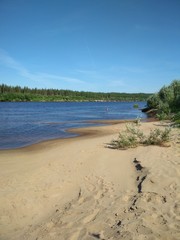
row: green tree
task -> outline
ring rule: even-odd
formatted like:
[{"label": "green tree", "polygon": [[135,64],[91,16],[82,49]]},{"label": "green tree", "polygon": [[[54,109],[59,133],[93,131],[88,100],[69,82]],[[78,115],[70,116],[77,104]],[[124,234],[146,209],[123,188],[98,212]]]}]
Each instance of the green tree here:
[{"label": "green tree", "polygon": [[160,89],[159,92],[153,95],[148,98],[147,103],[148,107],[152,109],[157,109],[157,115],[159,119],[166,119],[170,118],[171,115],[176,113],[180,111],[180,80],[174,80],[169,86],[165,86]]}]

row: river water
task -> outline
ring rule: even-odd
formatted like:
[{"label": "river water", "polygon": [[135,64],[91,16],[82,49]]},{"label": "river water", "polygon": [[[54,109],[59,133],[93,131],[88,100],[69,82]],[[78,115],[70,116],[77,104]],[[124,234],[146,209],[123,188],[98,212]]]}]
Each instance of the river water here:
[{"label": "river water", "polygon": [[[66,129],[99,125],[88,122],[92,120],[113,120],[134,119],[138,117],[147,118],[146,114],[141,112],[141,110],[133,107],[135,103],[133,102],[0,102],[0,149],[9,149],[22,147],[50,139],[73,137],[77,135],[67,132]],[[146,106],[146,102],[136,102],[139,106],[140,109]]]}]

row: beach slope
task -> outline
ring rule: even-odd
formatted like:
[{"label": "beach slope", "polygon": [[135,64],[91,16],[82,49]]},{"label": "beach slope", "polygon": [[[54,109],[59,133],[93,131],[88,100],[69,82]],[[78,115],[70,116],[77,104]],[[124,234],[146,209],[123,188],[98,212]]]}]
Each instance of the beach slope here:
[{"label": "beach slope", "polygon": [[[111,140],[117,138],[119,132],[125,129],[125,123],[117,123],[112,125],[72,130],[81,133],[80,137],[45,142],[21,149],[0,151],[0,239],[5,240],[60,240],[96,240],[123,239],[127,240],[138,239],[151,240],[155,239],[170,240],[180,239],[180,147],[179,129],[172,129],[172,139],[169,147],[149,146],[142,146],[126,150],[115,150],[107,147]],[[158,122],[149,122],[141,124],[141,128],[145,133],[154,128],[165,128]]]}]

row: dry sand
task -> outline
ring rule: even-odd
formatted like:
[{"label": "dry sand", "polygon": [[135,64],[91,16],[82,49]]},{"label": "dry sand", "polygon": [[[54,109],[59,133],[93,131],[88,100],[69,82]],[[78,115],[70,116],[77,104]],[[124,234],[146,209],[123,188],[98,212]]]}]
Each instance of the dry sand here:
[{"label": "dry sand", "polygon": [[[155,239],[170,240],[180,239],[180,141],[179,130],[173,128],[171,146],[167,147],[150,146],[146,147],[140,146],[136,148],[127,150],[114,150],[107,147],[107,143],[116,138],[119,131],[125,128],[125,124],[116,124],[107,126],[76,130],[83,135],[76,138],[61,140],[55,140],[16,150],[0,151],[0,240],[65,240],[90,240],[130,239],[151,240]],[[157,127],[163,128],[159,122],[142,123],[141,128],[145,131]]]}]

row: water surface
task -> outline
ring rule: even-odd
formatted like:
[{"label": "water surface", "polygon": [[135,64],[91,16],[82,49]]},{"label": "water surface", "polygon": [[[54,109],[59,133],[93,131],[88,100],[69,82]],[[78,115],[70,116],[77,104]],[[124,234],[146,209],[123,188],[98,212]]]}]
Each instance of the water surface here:
[{"label": "water surface", "polygon": [[[88,121],[95,120],[113,120],[134,119],[137,117],[146,118],[146,114],[142,113],[140,110],[133,107],[134,103],[130,102],[49,102],[4,102],[0,102],[0,149],[6,149],[22,147],[46,140],[60,138],[64,138],[76,136],[76,135],[65,131],[70,128],[83,127],[98,125],[98,124],[89,123]],[[136,102],[139,106],[139,108],[143,108],[146,104],[146,102]]]}]

